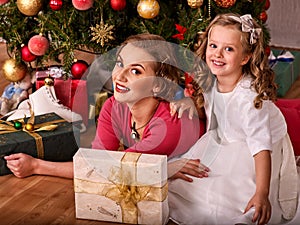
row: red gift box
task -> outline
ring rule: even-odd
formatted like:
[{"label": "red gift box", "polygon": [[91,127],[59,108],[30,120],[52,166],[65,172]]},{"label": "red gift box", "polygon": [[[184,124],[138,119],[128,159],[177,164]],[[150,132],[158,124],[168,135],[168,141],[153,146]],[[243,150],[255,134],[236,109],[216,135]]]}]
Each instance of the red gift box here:
[{"label": "red gift box", "polygon": [[[73,111],[81,115],[84,123],[87,127],[88,123],[88,102],[87,89],[86,80],[67,78],[69,79],[64,79],[60,77],[54,77],[54,87],[56,96],[60,103],[69,108]],[[36,71],[36,89],[38,89],[44,85],[44,79],[49,75],[48,71]]]}]

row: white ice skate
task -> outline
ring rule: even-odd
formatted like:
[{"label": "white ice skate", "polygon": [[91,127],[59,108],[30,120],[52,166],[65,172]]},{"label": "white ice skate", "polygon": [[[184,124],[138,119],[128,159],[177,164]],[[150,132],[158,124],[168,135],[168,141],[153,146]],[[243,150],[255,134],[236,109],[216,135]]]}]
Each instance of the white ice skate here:
[{"label": "white ice skate", "polygon": [[80,132],[85,132],[86,128],[82,121],[82,117],[81,115],[71,111],[69,108],[59,103],[55,93],[54,86],[45,85],[40,88],[31,94],[30,94],[28,99],[24,101],[19,105],[17,109],[7,114],[8,115],[7,120],[14,120],[26,117],[30,117],[30,111],[28,103],[29,102],[34,113],[34,115],[39,115],[48,113],[53,112],[55,113],[67,121],[75,123],[80,122]]}]

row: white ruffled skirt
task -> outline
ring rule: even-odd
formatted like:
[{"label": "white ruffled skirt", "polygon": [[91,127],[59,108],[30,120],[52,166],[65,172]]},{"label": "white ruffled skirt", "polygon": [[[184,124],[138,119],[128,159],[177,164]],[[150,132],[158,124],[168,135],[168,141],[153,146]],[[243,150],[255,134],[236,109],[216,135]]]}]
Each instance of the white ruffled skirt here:
[{"label": "white ruffled skirt", "polygon": [[[170,219],[179,224],[213,225],[232,224],[242,223],[247,224],[252,224],[251,220],[255,209],[249,210],[247,214],[243,214],[248,202],[253,195],[256,187],[255,180],[255,172],[254,159],[249,150],[245,142],[224,143],[220,143],[218,139],[215,131],[209,131],[186,153],[181,158],[198,158],[206,165],[210,168],[209,177],[205,178],[193,178],[194,181],[191,183],[178,179],[169,182],[169,197]],[[296,165],[292,147],[288,135],[273,145],[272,160],[272,174],[270,192],[270,199],[272,206],[272,216],[269,224],[281,224],[293,218],[295,214],[298,200],[297,196],[298,192],[298,179]]]}]

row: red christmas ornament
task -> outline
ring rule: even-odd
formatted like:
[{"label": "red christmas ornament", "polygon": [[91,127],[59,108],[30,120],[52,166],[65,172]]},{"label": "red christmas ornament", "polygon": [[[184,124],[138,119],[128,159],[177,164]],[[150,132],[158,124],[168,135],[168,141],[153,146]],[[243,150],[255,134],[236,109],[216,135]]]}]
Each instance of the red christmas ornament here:
[{"label": "red christmas ornament", "polygon": [[117,11],[121,11],[121,10],[125,9],[126,5],[126,0],[110,0],[110,4],[112,8],[113,9]]},{"label": "red christmas ornament", "polygon": [[236,0],[214,0],[217,5],[218,6],[224,8],[229,8],[233,6],[236,2]]},{"label": "red christmas ornament", "polygon": [[89,67],[88,63],[83,60],[78,60],[72,64],[71,69],[71,73],[73,77],[77,79],[81,79],[81,78],[84,74],[88,68]]},{"label": "red christmas ornament", "polygon": [[10,1],[8,0],[0,0],[0,5],[3,5],[7,3],[8,2]]},{"label": "red christmas ornament", "polygon": [[270,0],[266,0],[265,5],[265,10],[268,10],[270,6]]},{"label": "red christmas ornament", "polygon": [[37,56],[31,53],[27,45],[23,45],[21,48],[21,56],[23,61],[27,62],[31,62],[35,60]]},{"label": "red christmas ornament", "polygon": [[56,11],[61,9],[63,4],[63,1],[61,0],[50,0],[49,5],[52,10]]},{"label": "red christmas ornament", "polygon": [[41,35],[36,35],[32,37],[31,37],[28,43],[28,47],[30,52],[35,55],[40,56],[44,55],[47,51],[49,47],[49,42],[47,38]]},{"label": "red christmas ornament", "polygon": [[72,3],[74,7],[78,10],[87,10],[91,8],[93,6],[94,0],[72,0]]},{"label": "red christmas ornament", "polygon": [[260,13],[259,18],[264,24],[267,20],[268,16],[266,12],[267,11],[264,11]]}]

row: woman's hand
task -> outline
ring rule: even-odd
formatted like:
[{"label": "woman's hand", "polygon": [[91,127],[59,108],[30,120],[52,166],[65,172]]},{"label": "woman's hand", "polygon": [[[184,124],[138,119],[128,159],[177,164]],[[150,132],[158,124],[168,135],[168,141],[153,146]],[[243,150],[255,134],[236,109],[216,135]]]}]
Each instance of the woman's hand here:
[{"label": "woman's hand", "polygon": [[16,153],[18,154],[14,154],[7,156],[4,157],[4,158],[7,162],[7,166],[16,177],[21,178],[22,178],[33,175],[34,174],[34,170],[36,166],[36,163],[37,159],[32,157],[32,156],[22,153]]},{"label": "woman's hand", "polygon": [[185,175],[190,175],[199,178],[208,177],[209,168],[202,164],[201,164],[199,159],[181,159],[168,163],[168,178],[173,179],[178,179],[178,178],[192,183],[193,179]]},{"label": "woman's hand", "polygon": [[267,224],[270,219],[271,215],[271,205],[269,201],[268,196],[256,193],[255,193],[248,203],[244,213],[246,213],[250,208],[254,207],[255,209],[254,216],[253,214],[252,222],[257,224],[258,225],[263,225]]},{"label": "woman's hand", "polygon": [[186,97],[179,100],[174,101],[170,103],[170,112],[173,117],[176,113],[178,110],[178,118],[181,118],[184,111],[188,110],[189,114],[189,118],[192,119],[194,115],[198,115],[197,109],[192,99],[188,97]]}]

